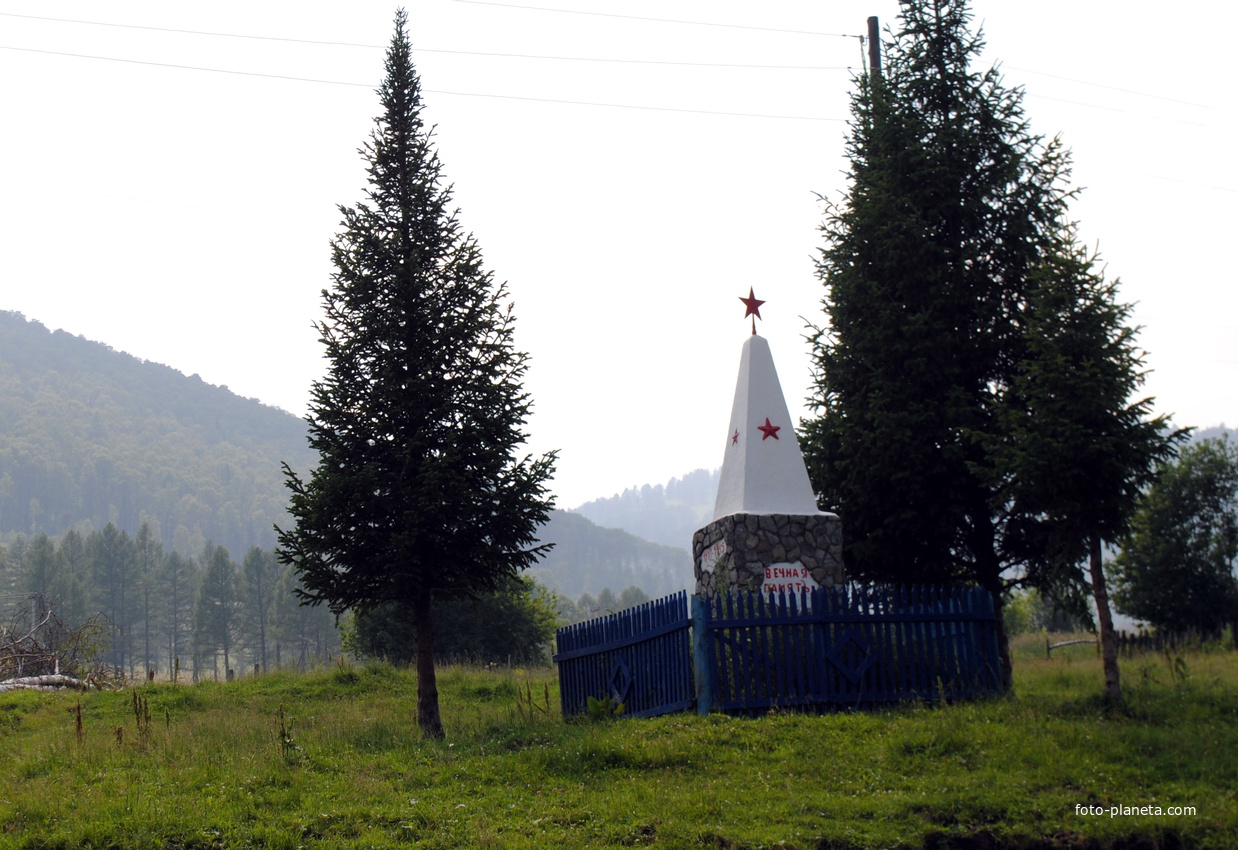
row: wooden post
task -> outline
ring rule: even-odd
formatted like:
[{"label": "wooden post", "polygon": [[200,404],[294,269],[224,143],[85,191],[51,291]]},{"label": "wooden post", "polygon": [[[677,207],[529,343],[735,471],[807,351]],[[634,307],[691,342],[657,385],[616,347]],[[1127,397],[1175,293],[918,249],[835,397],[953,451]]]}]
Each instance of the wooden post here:
[{"label": "wooden post", "polygon": [[867,19],[868,29],[868,46],[870,73],[874,79],[880,79],[882,75],[881,58],[881,48],[878,16],[872,16]]},{"label": "wooden post", "polygon": [[694,665],[695,695],[698,715],[708,715],[712,709],[715,693],[715,685],[712,672],[711,658],[712,654],[712,637],[708,626],[709,622],[708,604],[703,596],[693,595],[691,612],[694,653]]}]

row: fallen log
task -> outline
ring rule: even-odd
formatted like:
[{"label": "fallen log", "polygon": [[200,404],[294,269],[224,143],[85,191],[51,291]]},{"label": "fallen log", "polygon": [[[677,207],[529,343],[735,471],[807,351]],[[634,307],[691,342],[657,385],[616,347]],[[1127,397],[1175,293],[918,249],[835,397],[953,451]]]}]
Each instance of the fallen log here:
[{"label": "fallen log", "polygon": [[92,685],[72,677],[59,674],[48,674],[48,675],[21,677],[0,681],[0,692],[15,690],[55,691],[70,688],[80,690],[89,690]]}]

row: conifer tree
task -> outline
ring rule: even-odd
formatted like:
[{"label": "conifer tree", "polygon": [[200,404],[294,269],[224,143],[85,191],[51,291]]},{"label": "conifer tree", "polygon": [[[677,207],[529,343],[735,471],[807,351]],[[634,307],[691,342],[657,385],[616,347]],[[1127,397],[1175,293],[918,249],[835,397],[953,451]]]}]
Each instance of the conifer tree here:
[{"label": "conifer tree", "polygon": [[244,558],[240,575],[240,589],[244,614],[243,619],[246,635],[263,672],[269,669],[267,652],[270,611],[274,594],[282,572],[276,563],[273,553],[254,546],[249,549]]},{"label": "conifer tree", "polygon": [[196,662],[209,655],[214,669],[218,653],[223,652],[225,674],[231,669],[233,649],[239,626],[239,604],[237,592],[237,566],[225,548],[207,543],[202,556],[202,579],[194,606],[194,645]]},{"label": "conifer tree", "polygon": [[110,627],[111,634],[108,661],[118,670],[124,671],[131,662],[128,638],[134,619],[131,586],[135,565],[134,551],[132,538],[110,521],[101,531],[92,533],[87,542],[95,587],[95,597]]},{"label": "conifer tree", "polygon": [[[844,518],[847,571],[856,578],[924,582],[977,582],[991,593],[1000,616],[1005,591],[1020,583],[1065,592],[1077,591],[1083,579],[1079,565],[1098,541],[1119,533],[1138,489],[1158,460],[1173,451],[1165,420],[1147,420],[1151,402],[1129,399],[1142,382],[1141,355],[1132,345],[1127,312],[1094,266],[1095,258],[1080,250],[1069,218],[1069,155],[1059,142],[1031,134],[1022,106],[1022,91],[1005,85],[997,69],[978,72],[970,67],[984,45],[964,0],[902,0],[899,30],[886,46],[883,74],[864,75],[852,100],[849,189],[841,203],[827,204],[818,274],[826,288],[827,326],[813,333],[816,417],[805,423],[803,449],[821,503]],[[1009,645],[999,628],[1004,683],[1011,685]]]},{"label": "conifer tree", "polygon": [[271,637],[275,643],[276,666],[291,662],[301,670],[313,659],[325,658],[327,652],[338,648],[339,632],[329,610],[322,607],[306,606],[302,598],[304,589],[298,577],[298,572],[294,566],[288,564],[279,578],[272,601],[270,624]]},{"label": "conifer tree", "polygon": [[152,528],[150,521],[144,519],[134,539],[134,592],[140,596],[143,648],[143,673],[152,668],[155,657],[155,652],[152,647],[152,632],[154,627],[152,611],[152,596],[159,566],[163,559],[163,547],[158,535],[157,526]]},{"label": "conifer tree", "polygon": [[1020,567],[1020,581],[1061,595],[1090,586],[1101,644],[1107,699],[1121,700],[1117,637],[1113,624],[1101,544],[1117,540],[1125,531],[1143,490],[1152,480],[1158,465],[1173,455],[1186,432],[1171,430],[1166,416],[1152,417],[1152,400],[1135,395],[1143,383],[1143,354],[1134,343],[1136,329],[1127,323],[1131,308],[1117,299],[1117,281],[1108,281],[1096,267],[1097,258],[1077,244],[1074,225],[1068,225],[1048,244],[1046,255],[1029,276],[1029,297],[1021,322],[1021,357],[997,407],[996,427],[980,439],[989,461],[978,476],[1005,509],[1001,549],[1004,561]]},{"label": "conifer tree", "polygon": [[61,585],[57,593],[61,619],[75,627],[88,619],[90,613],[87,586],[89,580],[90,566],[86,542],[78,531],[71,529],[60,538],[57,549],[57,557],[62,565]]},{"label": "conifer tree", "polygon": [[386,75],[379,92],[383,111],[362,153],[368,165],[367,200],[343,209],[343,230],[332,243],[333,287],[323,292],[325,318],[317,325],[328,359],[328,375],[313,386],[309,420],[311,445],[319,454],[319,465],[304,482],[285,465],[295,527],[280,533],[279,558],[298,569],[306,600],[326,604],[336,613],[399,601],[411,610],[416,631],[419,724],[425,736],[443,737],[434,672],[432,602],[493,590],[540,557],[537,530],[553,508],[545,484],[553,470],[554,454],[518,457],[531,400],[521,386],[527,357],[513,348],[514,317],[505,287],[484,270],[477,243],[462,231],[428,128],[423,124],[420,84],[412,62],[404,12],[400,10],[386,58]]},{"label": "conifer tree", "polygon": [[34,597],[35,617],[41,620],[47,612],[58,606],[58,600],[54,598],[60,566],[57,560],[54,543],[47,534],[39,534],[31,543],[25,551],[25,591]]},{"label": "conifer tree", "polygon": [[186,558],[176,551],[166,553],[160,564],[156,577],[157,597],[159,601],[158,625],[162,632],[166,654],[165,665],[170,674],[178,676],[182,655],[188,647],[193,628],[193,615],[200,570],[194,559]]}]

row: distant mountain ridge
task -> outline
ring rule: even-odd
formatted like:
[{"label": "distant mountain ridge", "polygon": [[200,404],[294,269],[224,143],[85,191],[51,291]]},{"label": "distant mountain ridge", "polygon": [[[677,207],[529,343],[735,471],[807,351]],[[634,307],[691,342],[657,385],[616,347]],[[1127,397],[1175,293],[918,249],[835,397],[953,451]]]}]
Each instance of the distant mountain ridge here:
[{"label": "distant mountain ridge", "polygon": [[581,505],[573,510],[601,526],[622,529],[640,538],[690,551],[693,533],[712,518],[721,470],[698,469],[679,478],[673,478],[665,485],[647,485],[629,488],[614,496],[596,499]]},{"label": "distant mountain ridge", "polygon": [[[73,528],[103,528],[109,521],[132,534],[147,520],[168,548],[196,557],[207,540],[225,547],[238,559],[252,546],[271,550],[276,542],[273,526],[290,523],[281,462],[304,474],[318,461],[307,442],[307,426],[303,419],[162,365],[142,360],[98,342],[48,328],[17,313],[0,311],[0,536],[60,535]],[[544,584],[570,597],[636,585],[652,596],[686,587],[691,581],[691,558],[684,543],[677,548],[643,540],[619,529],[601,528],[582,516],[556,510],[540,536],[556,548],[530,572]]]},{"label": "distant mountain ridge", "polygon": [[1198,428],[1191,432],[1191,439],[1193,443],[1207,439],[1227,438],[1238,445],[1238,429],[1228,428],[1223,422],[1221,425],[1208,428]]}]

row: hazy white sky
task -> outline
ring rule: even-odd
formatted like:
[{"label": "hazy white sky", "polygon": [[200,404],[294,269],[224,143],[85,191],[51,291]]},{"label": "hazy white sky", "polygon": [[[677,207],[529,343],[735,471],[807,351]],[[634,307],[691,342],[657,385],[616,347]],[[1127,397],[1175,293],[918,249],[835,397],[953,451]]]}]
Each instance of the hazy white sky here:
[{"label": "hazy white sky", "polygon": [[[754,287],[789,407],[798,416],[810,382],[804,321],[822,317],[812,258],[819,246],[820,195],[841,196],[848,98],[868,15],[895,25],[894,0],[741,3],[724,0],[545,0],[545,6],[453,0],[413,0],[406,5],[430,122],[465,226],[477,236],[490,270],[510,284],[518,316],[518,345],[531,354],[532,450],[561,449],[555,488],[561,508],[721,463],[740,347],[749,332],[738,297]],[[355,202],[366,178],[357,150],[370,131],[394,2],[217,2],[0,0],[1,307],[301,414],[323,361],[312,325],[331,271],[327,244],[340,222],[336,204]],[[1146,391],[1181,425],[1238,425],[1238,290],[1229,256],[1236,221],[1233,71],[1214,33],[1235,31],[1238,5],[1222,2],[1134,8],[1117,0],[977,1],[972,7],[1009,82],[1024,85],[1033,131],[1061,135],[1076,157],[1075,182],[1086,189],[1073,211],[1136,307],[1151,370]]]}]

